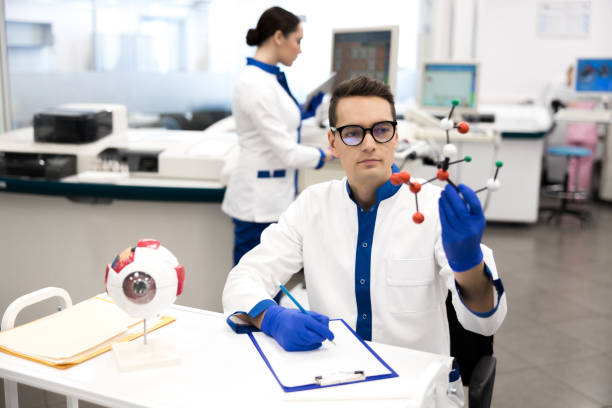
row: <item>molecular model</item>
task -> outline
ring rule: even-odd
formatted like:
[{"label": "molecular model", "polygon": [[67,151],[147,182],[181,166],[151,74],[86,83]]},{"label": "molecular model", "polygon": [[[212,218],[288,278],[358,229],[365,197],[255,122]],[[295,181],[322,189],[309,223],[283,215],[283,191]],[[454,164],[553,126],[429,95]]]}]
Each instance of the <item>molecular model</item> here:
[{"label": "molecular model", "polygon": [[[442,154],[443,159],[437,163],[438,170],[436,176],[422,183],[411,181],[411,176],[407,171],[402,171],[392,174],[390,181],[393,185],[408,184],[411,192],[415,194],[416,210],[412,218],[415,223],[420,225],[424,220],[424,215],[419,211],[418,202],[418,194],[421,189],[422,185],[426,184],[435,180],[445,181],[458,190],[456,185],[452,181],[448,170],[450,166],[464,161],[469,163],[472,159],[471,156],[465,156],[463,159],[452,161],[457,155],[457,147],[450,143],[450,130],[455,129],[462,134],[468,133],[470,128],[468,122],[461,122],[455,125],[451,118],[453,114],[455,107],[459,104],[459,100],[453,100],[451,109],[448,116],[440,120],[440,128],[446,132],[446,145],[443,147]],[[499,189],[500,183],[497,178],[499,170],[503,164],[500,160],[495,162],[496,169],[494,176],[487,181],[487,186],[474,191],[479,193],[485,190],[495,191]]]}]

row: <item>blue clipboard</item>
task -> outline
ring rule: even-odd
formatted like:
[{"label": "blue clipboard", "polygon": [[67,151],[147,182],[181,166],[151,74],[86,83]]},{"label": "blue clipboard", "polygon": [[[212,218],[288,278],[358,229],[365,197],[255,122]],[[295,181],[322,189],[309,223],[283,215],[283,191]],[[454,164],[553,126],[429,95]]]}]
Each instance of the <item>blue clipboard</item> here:
[{"label": "blue clipboard", "polygon": [[[304,362],[315,360],[313,353],[327,352],[320,349],[314,351],[300,352],[286,352],[271,338],[259,337],[267,342],[265,346],[259,343],[254,333],[247,333],[255,347],[277,381],[285,392],[291,392],[307,390],[389,378],[398,377],[398,374],[357,335],[343,319],[331,319],[330,327],[336,336],[335,340],[339,347],[345,347],[344,351],[354,353],[350,355],[360,354],[366,369],[361,371],[358,366],[347,370],[330,373],[328,368],[318,375],[310,375],[306,373],[302,384],[295,384],[295,378],[291,385],[287,385],[286,376],[283,380],[282,360],[273,361],[275,357],[271,354],[267,356],[264,350],[268,346],[268,351],[272,351],[271,347],[276,347],[279,351],[277,356],[289,357],[298,361],[302,358]],[[302,370],[300,363],[291,365],[291,370]],[[342,354],[337,352],[333,345],[328,345],[330,353]],[[257,334],[257,336],[267,336],[264,334]],[[338,333],[340,327],[342,333]],[[288,367],[284,367],[285,373]],[[353,364],[361,364],[357,362]]]}]

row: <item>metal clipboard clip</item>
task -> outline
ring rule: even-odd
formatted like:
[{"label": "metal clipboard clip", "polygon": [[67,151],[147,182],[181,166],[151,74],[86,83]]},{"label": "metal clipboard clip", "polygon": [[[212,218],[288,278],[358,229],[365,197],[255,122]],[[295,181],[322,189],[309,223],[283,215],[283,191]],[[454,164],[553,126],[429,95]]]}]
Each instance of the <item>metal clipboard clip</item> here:
[{"label": "metal clipboard clip", "polygon": [[347,372],[339,372],[333,373],[323,376],[316,376],[315,379],[316,383],[320,386],[324,386],[342,383],[358,381],[363,381],[366,377],[363,371],[354,371],[350,372],[346,371]]}]

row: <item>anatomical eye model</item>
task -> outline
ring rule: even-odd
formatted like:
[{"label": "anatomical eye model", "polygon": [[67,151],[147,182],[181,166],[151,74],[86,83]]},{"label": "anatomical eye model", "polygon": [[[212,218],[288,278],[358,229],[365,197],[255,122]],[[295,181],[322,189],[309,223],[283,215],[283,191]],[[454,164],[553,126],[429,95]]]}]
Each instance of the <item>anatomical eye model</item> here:
[{"label": "anatomical eye model", "polygon": [[105,283],[107,292],[116,304],[131,316],[145,318],[151,318],[157,315],[174,303],[176,297],[182,293],[185,275],[184,267],[180,265],[172,253],[155,240],[140,240],[135,247],[128,248],[116,257],[112,264],[107,266]]},{"label": "anatomical eye model", "polygon": [[128,369],[148,368],[177,361],[176,351],[172,344],[167,344],[159,341],[152,345],[147,340],[147,320],[153,319],[173,304],[177,296],[181,294],[184,286],[185,270],[173,254],[156,240],[141,240],[133,247],[129,247],[115,257],[114,261],[106,267],[105,282],[106,291],[118,307],[122,309],[131,316],[143,318],[143,330],[144,344],[133,342],[117,343],[112,345],[120,367]]}]

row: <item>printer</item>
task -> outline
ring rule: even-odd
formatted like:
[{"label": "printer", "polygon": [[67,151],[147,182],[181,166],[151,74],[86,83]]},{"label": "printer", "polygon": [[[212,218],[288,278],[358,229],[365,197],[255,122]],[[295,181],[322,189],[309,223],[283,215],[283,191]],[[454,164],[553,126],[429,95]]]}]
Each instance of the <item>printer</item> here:
[{"label": "printer", "polygon": [[108,110],[90,110],[62,108],[53,108],[40,113],[35,114],[33,119],[34,135],[35,142],[56,143],[70,143],[77,144],[93,142],[112,133],[112,113]]},{"label": "printer", "polygon": [[38,178],[55,180],[64,178],[92,168],[96,161],[96,155],[110,144],[125,137],[127,126],[127,112],[125,106],[113,104],[66,104],[35,115],[33,127],[19,129],[5,133],[0,144],[0,177],[15,177]]}]

